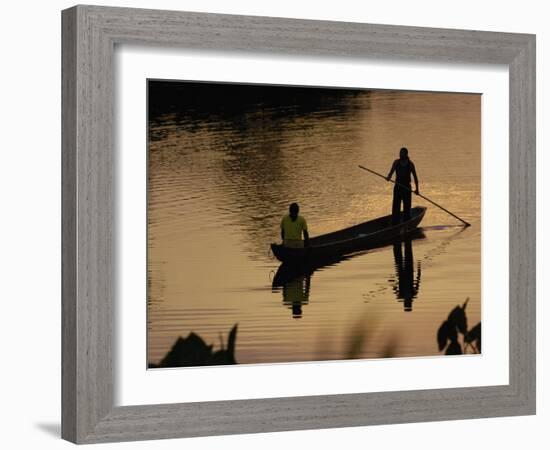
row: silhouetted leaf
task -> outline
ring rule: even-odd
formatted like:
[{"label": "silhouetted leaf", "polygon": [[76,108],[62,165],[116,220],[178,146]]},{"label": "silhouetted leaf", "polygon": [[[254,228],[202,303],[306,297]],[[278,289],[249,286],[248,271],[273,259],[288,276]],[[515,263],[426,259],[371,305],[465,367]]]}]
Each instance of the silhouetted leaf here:
[{"label": "silhouetted leaf", "polygon": [[469,343],[473,342],[481,337],[481,323],[479,323],[476,325],[466,333],[465,337],[465,341]]},{"label": "silhouetted leaf", "polygon": [[465,342],[470,344],[475,343],[475,345],[478,351],[481,352],[481,323],[479,323],[476,325],[466,333],[465,338]]},{"label": "silhouetted leaf", "polygon": [[[442,323],[437,332],[437,338],[439,351],[446,347],[445,352],[446,355],[459,355],[464,353],[468,345],[472,347],[473,351],[481,352],[481,323],[479,323],[470,330],[468,330],[467,323],[466,308],[469,301],[469,296],[465,301],[462,306],[458,305],[452,309],[448,316],[447,320]],[[459,341],[459,331],[463,336],[463,341]],[[449,346],[446,345],[450,341]]]},{"label": "silhouetted leaf", "polygon": [[211,355],[212,347],[207,345],[202,338],[195,333],[191,332],[186,338],[179,337],[171,349],[162,360],[160,363],[160,367],[169,367],[192,366],[201,365],[202,360],[203,361],[209,360]]},{"label": "silhouetted leaf", "polygon": [[365,338],[365,333],[358,332],[352,335],[352,337],[348,345],[347,351],[345,357],[347,359],[357,359],[361,353],[363,349]]},{"label": "silhouetted leaf", "polygon": [[463,334],[465,334],[467,329],[467,319],[465,314],[465,310],[460,306],[456,306],[451,312],[448,317],[448,322],[453,325]]},{"label": "silhouetted leaf", "polygon": [[216,352],[213,352],[213,345],[207,345],[203,339],[193,331],[185,338],[179,337],[174,344],[171,349],[165,356],[158,365],[149,364],[149,368],[162,367],[172,367],[201,366],[231,364],[236,364],[234,356],[235,345],[237,329],[237,324],[232,329],[228,338],[227,349],[222,348]]},{"label": "silhouetted leaf", "polygon": [[344,359],[355,359],[359,358],[369,342],[371,337],[372,331],[375,327],[375,322],[371,320],[369,321],[367,316],[363,315],[354,325],[351,331],[347,347],[344,354]]},{"label": "silhouetted leaf", "polygon": [[236,323],[231,330],[228,337],[227,350],[226,350],[228,354],[232,355],[234,357],[235,346],[236,342],[236,338],[238,325]]},{"label": "silhouetted leaf", "polygon": [[398,344],[398,337],[394,336],[388,341],[387,341],[381,353],[380,351],[380,357],[385,358],[390,358],[396,356],[396,351]]},{"label": "silhouetted leaf", "polygon": [[459,343],[455,340],[450,343],[446,350],[445,354],[448,355],[458,355],[462,354],[462,349]]},{"label": "silhouetted leaf", "polygon": [[449,339],[449,325],[448,321],[444,321],[439,328],[437,334],[438,349],[441,351],[445,348]]}]

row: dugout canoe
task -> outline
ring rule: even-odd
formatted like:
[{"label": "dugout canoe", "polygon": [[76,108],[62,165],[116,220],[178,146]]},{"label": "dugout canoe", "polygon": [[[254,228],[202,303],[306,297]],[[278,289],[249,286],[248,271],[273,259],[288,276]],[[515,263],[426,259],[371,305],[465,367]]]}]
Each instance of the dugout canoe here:
[{"label": "dugout canoe", "polygon": [[425,214],[427,207],[418,206],[411,209],[411,218],[393,226],[391,215],[385,216],[334,232],[310,238],[308,248],[299,249],[286,247],[281,244],[271,243],[271,251],[278,260],[286,264],[313,264],[320,261],[332,259],[359,251],[376,248],[392,242],[396,238],[415,231]]},{"label": "dugout canoe", "polygon": [[418,227],[410,232],[386,242],[381,241],[379,245],[365,249],[360,249],[351,253],[322,259],[318,258],[315,260],[296,264],[292,263],[281,263],[274,275],[272,279],[272,288],[276,290],[284,286],[298,276],[313,276],[314,272],[322,268],[326,268],[370,251],[376,248],[380,248],[402,242],[422,240],[426,237],[422,229]]}]

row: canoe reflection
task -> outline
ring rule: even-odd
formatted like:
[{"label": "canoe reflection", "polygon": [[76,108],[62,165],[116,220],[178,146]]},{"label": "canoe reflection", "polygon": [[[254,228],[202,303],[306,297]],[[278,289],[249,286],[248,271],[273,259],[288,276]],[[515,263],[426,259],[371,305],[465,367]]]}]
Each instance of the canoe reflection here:
[{"label": "canoe reflection", "polygon": [[416,278],[414,271],[414,262],[413,255],[412,240],[407,238],[402,241],[394,242],[393,249],[396,279],[392,278],[390,280],[393,284],[393,290],[398,301],[403,302],[404,311],[410,312],[413,308],[413,300],[417,297],[420,288],[421,272],[421,262],[417,261]]},{"label": "canoe reflection", "polygon": [[[283,297],[282,304],[292,310],[292,318],[301,318],[303,314],[302,306],[309,303],[311,279],[315,271],[339,264],[349,259],[370,253],[367,251],[325,260],[314,265],[282,263],[277,270],[272,281],[273,292],[281,292]],[[412,241],[426,238],[421,228],[412,233],[389,243],[393,248],[396,277],[389,280],[393,285],[393,290],[398,300],[403,302],[405,311],[411,311],[413,299],[417,297],[420,285],[420,262],[417,263],[417,271],[415,279],[412,245]]]}]

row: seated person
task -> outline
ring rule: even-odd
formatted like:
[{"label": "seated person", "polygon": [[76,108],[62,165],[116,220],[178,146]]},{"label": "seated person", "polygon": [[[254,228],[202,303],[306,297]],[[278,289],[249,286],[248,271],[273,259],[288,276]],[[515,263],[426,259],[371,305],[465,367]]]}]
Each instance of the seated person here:
[{"label": "seated person", "polygon": [[[299,207],[297,203],[292,203],[289,207],[289,214],[283,217],[281,224],[281,235],[284,247],[295,248],[302,248],[308,245],[309,235],[307,229],[307,224],[305,218],[302,216],[298,215],[299,211]],[[304,239],[302,241],[302,233]]]}]

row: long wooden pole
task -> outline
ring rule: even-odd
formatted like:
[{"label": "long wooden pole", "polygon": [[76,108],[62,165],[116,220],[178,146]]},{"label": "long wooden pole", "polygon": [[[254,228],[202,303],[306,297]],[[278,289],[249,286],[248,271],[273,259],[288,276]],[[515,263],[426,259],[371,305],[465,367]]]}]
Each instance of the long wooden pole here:
[{"label": "long wooden pole", "polygon": [[[436,206],[460,221],[467,227],[472,225],[461,218],[451,212],[435,202],[421,194],[415,192],[409,187],[405,185],[398,183],[395,181],[390,179],[391,182],[405,189],[409,190],[425,200]],[[359,168],[369,172],[382,178],[387,181],[386,177],[379,173],[366,167],[359,165]]]}]

